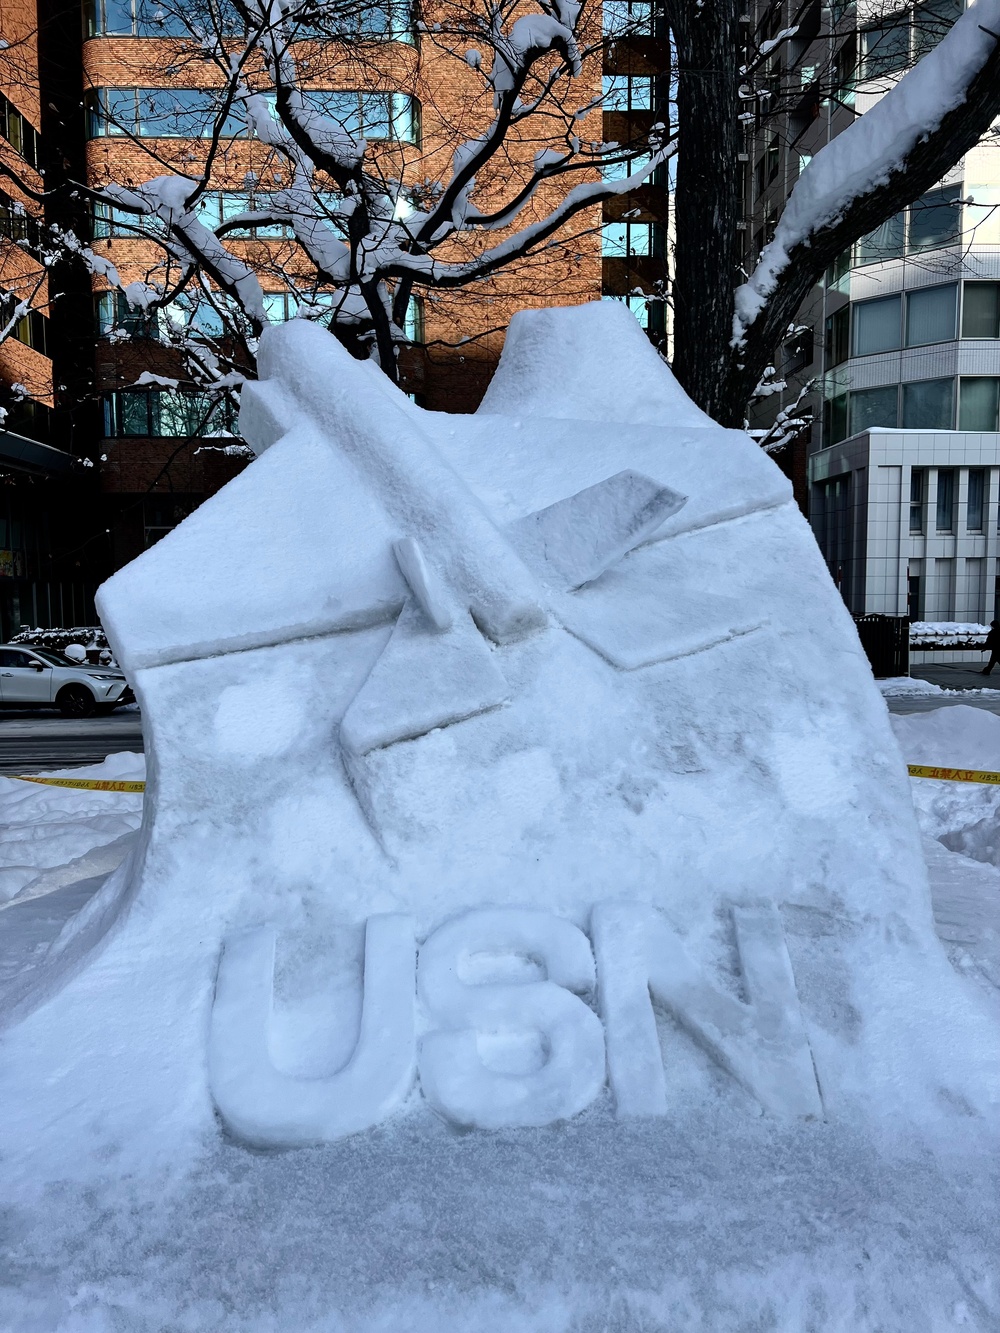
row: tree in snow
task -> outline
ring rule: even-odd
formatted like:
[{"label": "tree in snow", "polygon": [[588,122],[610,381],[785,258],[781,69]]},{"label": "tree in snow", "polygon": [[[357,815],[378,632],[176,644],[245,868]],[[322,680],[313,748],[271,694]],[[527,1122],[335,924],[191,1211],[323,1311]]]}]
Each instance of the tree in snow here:
[{"label": "tree in snow", "polygon": [[[800,71],[813,34],[806,26],[818,5],[794,4],[792,24],[767,23],[749,40],[740,32],[744,5],[735,0],[710,0],[693,6],[686,0],[663,0],[677,52],[677,112],[679,145],[674,213],[676,238],[672,295],[674,310],[673,369],[689,394],[721,424],[741,426],[753,394],[767,384],[775,352],[788,335],[803,299],[833,261],[933,186],[989,129],[1000,109],[1000,0],[976,0],[940,41],[899,79],[889,78],[887,95],[820,151],[805,167],[751,272],[741,275],[735,245],[742,203],[740,177],[741,125],[748,119],[757,127],[789,107],[791,81],[815,98],[843,96],[859,58],[852,5],[848,8],[845,40],[833,50],[829,69],[809,71],[810,85]],[[872,50],[893,51],[893,26],[905,21],[907,6],[883,5],[881,15],[868,6],[866,29],[876,35]],[[930,46],[945,30],[937,5],[932,12],[923,47]],[[770,75],[782,52],[785,84]],[[886,57],[884,70],[894,76],[897,66]],[[767,11],[777,18],[783,7],[773,4]]]},{"label": "tree in snow", "polygon": [[[105,133],[130,140],[150,169],[95,189],[77,181],[75,194],[123,233],[144,239],[146,260],[112,263],[107,248],[63,228],[57,239],[119,297],[117,338],[149,332],[183,353],[185,376],[195,385],[231,392],[253,368],[256,345],[275,295],[286,293],[300,315],[324,320],[356,354],[373,356],[392,379],[413,294],[466,287],[535,256],[543,265],[551,247],[600,225],[599,204],[636,188],[677,156],[672,297],[674,371],[696,402],[723,424],[742,425],[749,400],[777,385],[770,367],[806,293],[833,260],[932,186],[984,134],[1000,110],[1000,0],[980,0],[883,98],[807,165],[752,272],[742,272],[736,242],[742,220],[741,154],[748,128],[764,136],[803,96],[803,63],[814,33],[814,0],[766,5],[760,26],[747,28],[738,0],[661,0],[677,61],[670,103],[644,142],[604,143],[599,130],[602,36],[596,15],[573,0],[536,0],[537,8],[510,0],[442,0],[421,36],[421,54],[383,38],[402,34],[410,17],[338,0],[155,0],[155,17],[174,38],[170,90],[148,89],[138,67],[134,89],[95,92],[88,108]],[[413,82],[424,54],[456,64],[479,92],[455,130],[447,161],[421,150],[411,99],[396,90]],[[808,99],[838,99],[854,73],[857,40],[832,46],[827,68],[809,70]],[[169,159],[139,127],[159,122],[161,135],[194,139],[194,146]],[[947,26],[944,0],[932,0],[929,46]],[[903,7],[885,5],[888,49]]]},{"label": "tree in snow", "polygon": [[[404,35],[411,16],[346,0],[177,0],[155,6],[172,41],[171,89],[152,89],[141,65],[132,71],[136,89],[97,89],[87,98],[93,133],[131,140],[137,150],[133,179],[71,184],[107,231],[143,240],[121,260],[96,238],[88,243],[65,231],[60,238],[107,288],[122,293],[115,308],[121,338],[150,332],[183,352],[189,382],[225,389],[252,372],[257,340],[277,307],[323,321],[358,355],[371,355],[393,380],[414,294],[467,287],[515,264],[529,263],[600,228],[602,201],[629,192],[663,167],[675,150],[667,123],[657,124],[640,142],[608,144],[601,139],[601,54],[604,38],[598,9],[587,15],[578,0],[477,0],[471,4],[442,0],[421,33],[421,50],[384,38]],[[418,85],[421,59],[453,62],[471,92],[445,152],[438,133],[431,154],[421,148],[417,102],[401,89]],[[164,136],[195,141],[180,156],[166,157]],[[634,27],[626,13],[619,35]]]}]

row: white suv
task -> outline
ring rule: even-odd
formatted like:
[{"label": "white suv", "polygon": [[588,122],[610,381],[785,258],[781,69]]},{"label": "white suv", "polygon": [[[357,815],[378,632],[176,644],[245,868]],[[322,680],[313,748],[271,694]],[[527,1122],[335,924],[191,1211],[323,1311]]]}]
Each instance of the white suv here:
[{"label": "white suv", "polygon": [[36,707],[55,706],[68,716],[87,717],[96,712],[108,712],[123,704],[134,702],[134,696],[120,669],[77,663],[50,649],[0,646],[0,707]]}]

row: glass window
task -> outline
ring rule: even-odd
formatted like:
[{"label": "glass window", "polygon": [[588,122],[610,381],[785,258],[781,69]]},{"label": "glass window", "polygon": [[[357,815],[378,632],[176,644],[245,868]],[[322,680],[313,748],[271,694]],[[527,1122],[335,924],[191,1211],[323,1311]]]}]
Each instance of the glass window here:
[{"label": "glass window", "polygon": [[847,393],[841,393],[827,400],[824,405],[824,426],[825,442],[827,446],[834,444],[845,438],[848,433],[848,397]]},{"label": "glass window", "polygon": [[[218,108],[212,91],[191,89],[108,89],[88,94],[86,104],[89,137],[118,136],[202,138],[214,135]],[[230,112],[219,131],[223,138],[238,137],[247,134],[243,114]]]},{"label": "glass window", "polygon": [[404,323],[404,334],[413,343],[420,344],[424,343],[424,304],[422,298],[411,295],[408,302]]},{"label": "glass window", "polygon": [[827,318],[826,325],[826,348],[828,364],[832,367],[843,363],[849,357],[849,327],[850,307],[845,305]]},{"label": "glass window", "polygon": [[948,284],[918,290],[908,294],[906,300],[906,347],[912,347],[950,340],[955,338],[957,294],[957,284]]},{"label": "glass window", "polygon": [[625,257],[628,253],[628,224],[624,222],[610,222],[602,225],[602,255],[606,257]]},{"label": "glass window", "polygon": [[166,332],[177,334],[189,329],[209,337],[220,337],[224,331],[223,316],[205,296],[194,299],[186,292],[177,297],[159,312]]},{"label": "glass window", "polygon": [[993,377],[963,377],[960,382],[959,429],[970,431],[994,431],[998,429],[998,408],[1000,408],[1000,379]]},{"label": "glass window", "polygon": [[912,16],[915,59],[919,59],[940,42],[960,15],[963,7],[963,0],[926,0],[926,2],[915,6]]},{"label": "glass window", "polygon": [[281,323],[295,317],[298,307],[298,302],[292,293],[273,293],[265,292],[263,296],[264,311],[270,323]]},{"label": "glass window", "polygon": [[138,126],[136,103],[136,91],[132,89],[106,89],[100,94],[106,128],[100,132],[113,136],[118,136],[136,133]]},{"label": "glass window", "polygon": [[602,296],[602,300],[615,300],[625,303],[644,329],[649,329],[649,307],[646,296],[640,295],[615,295],[606,293]]},{"label": "glass window", "polygon": [[606,257],[624,257],[657,255],[662,254],[663,248],[662,228],[659,224],[648,222],[620,222],[604,223],[602,230],[602,254]]},{"label": "glass window", "polygon": [[849,280],[852,257],[850,250],[845,250],[827,269],[826,278],[827,286],[832,290],[846,294],[849,289]]},{"label": "glass window", "polygon": [[[649,154],[628,156],[625,160],[612,162],[603,162],[600,167],[602,179],[609,181],[620,181],[647,168],[650,160]],[[650,179],[650,183],[656,183],[655,176]]]},{"label": "glass window", "polygon": [[654,93],[653,80],[650,76],[619,75],[605,75],[603,79],[604,110],[611,112],[628,112],[638,110],[652,110],[654,106]]},{"label": "glass window", "polygon": [[963,293],[962,338],[997,338],[1000,334],[1000,282],[965,282]]},{"label": "glass window", "polygon": [[958,204],[961,194],[960,186],[951,186],[929,192],[910,207],[908,250],[912,252],[938,248],[955,243],[960,237],[961,210]]},{"label": "glass window", "polygon": [[937,469],[936,517],[936,530],[940,532],[950,532],[954,530],[955,469]]},{"label": "glass window", "polygon": [[391,97],[392,119],[392,134],[397,141],[418,145],[421,141],[421,104],[415,97],[402,93],[393,93]]},{"label": "glass window", "polygon": [[915,384],[903,384],[903,431],[951,431],[955,422],[955,380],[917,380]]},{"label": "glass window", "polygon": [[234,423],[232,411],[226,401],[215,399],[206,393],[165,390],[156,390],[147,392],[121,391],[106,396],[104,405],[106,430],[109,435],[120,437],[157,437],[180,438],[224,434],[231,434]]},{"label": "glass window", "polygon": [[854,435],[873,428],[894,428],[898,425],[897,385],[882,387],[852,392],[849,396],[849,433]]},{"label": "glass window", "polygon": [[[170,0],[169,4],[161,0],[135,0],[136,22],[136,36],[188,36],[191,30],[184,19],[186,0]],[[212,5],[212,25],[206,24],[212,31],[217,26],[223,33],[238,34],[243,31],[242,24],[237,21],[229,6]]]},{"label": "glass window", "polygon": [[119,291],[108,291],[100,294],[97,300],[97,321],[99,334],[105,336],[114,331],[137,337],[155,337],[156,316],[147,314],[139,309],[131,309],[123,292]]},{"label": "glass window", "polygon": [[1000,244],[1000,184],[971,184],[966,187],[966,197],[972,201],[964,205],[967,230],[971,231],[973,240],[978,244]]},{"label": "glass window", "polygon": [[861,266],[901,257],[904,253],[905,225],[905,212],[901,212],[883,223],[873,231],[862,237],[856,244],[856,263]]},{"label": "glass window", "polygon": [[102,11],[101,16],[103,20],[101,31],[106,35],[132,35],[134,26],[133,19],[133,12],[131,0],[98,0],[98,10]]},{"label": "glass window", "polygon": [[418,100],[403,93],[370,93],[353,90],[349,91],[315,91],[305,93],[305,99],[324,115],[337,122],[349,135],[366,137],[373,140],[395,139],[416,144],[420,139],[420,106]]},{"label": "glass window", "polygon": [[900,349],[901,297],[897,295],[859,303],[854,306],[853,355],[860,356]]},{"label": "glass window", "polygon": [[115,434],[121,436],[146,437],[150,435],[149,407],[152,395],[146,392],[135,392],[125,391],[115,395],[117,402],[117,410],[115,416]]},{"label": "glass window", "polygon": [[652,0],[605,0],[602,8],[604,34],[615,36],[631,35],[654,36],[654,8]]},{"label": "glass window", "polygon": [[922,609],[923,605],[922,596],[922,580],[921,575],[908,573],[907,582],[907,615],[910,622],[920,620],[923,614]]},{"label": "glass window", "polygon": [[92,232],[94,239],[109,237],[156,236],[164,233],[164,225],[158,216],[135,214],[108,204],[99,202],[94,205],[92,224]]},{"label": "glass window", "polygon": [[909,533],[914,534],[920,534],[924,531],[923,512],[926,473],[924,468],[912,468],[910,482]]},{"label": "glass window", "polygon": [[187,36],[190,32],[181,15],[182,0],[175,0],[168,5],[159,0],[89,0],[86,10],[88,36]]},{"label": "glass window", "polygon": [[899,19],[863,29],[860,34],[860,75],[863,80],[877,79],[904,69],[910,62],[909,39],[909,26],[905,15]]},{"label": "glass window", "polygon": [[972,532],[979,532],[983,531],[985,483],[985,470],[981,468],[969,469],[968,478],[966,521],[966,530]]},{"label": "glass window", "polygon": [[[214,132],[216,117],[215,95],[207,90],[181,89],[138,89],[139,135],[143,137],[167,137],[194,138],[211,137]],[[233,137],[244,131],[242,117],[238,122],[229,116],[230,123],[222,127],[222,137]]]},{"label": "glass window", "polygon": [[903,385],[903,401],[902,424],[904,429],[945,430],[953,428],[954,398],[954,382],[951,378],[915,382]]}]

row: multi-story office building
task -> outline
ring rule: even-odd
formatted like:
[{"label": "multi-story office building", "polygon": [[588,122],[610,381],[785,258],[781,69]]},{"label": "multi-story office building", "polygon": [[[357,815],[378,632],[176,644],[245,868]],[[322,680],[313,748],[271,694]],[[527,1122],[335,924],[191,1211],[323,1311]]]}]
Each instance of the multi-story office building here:
[{"label": "multi-story office building", "polygon": [[[851,610],[938,620],[989,620],[996,612],[998,488],[1000,457],[1000,145],[987,141],[968,154],[936,188],[860,242],[834,266],[800,312],[803,329],[784,350],[788,402],[805,380],[814,379],[813,425],[801,451],[808,456],[808,509],[820,546]],[[905,6],[860,0],[857,5],[811,6],[803,35],[808,47],[785,46],[784,62],[797,60],[803,86],[802,100],[752,141],[748,208],[758,250],[804,163],[880,98],[902,70],[937,42],[961,11],[961,0],[933,0]],[[789,21],[780,4],[766,6],[771,23]]]},{"label": "multi-story office building", "polygon": [[[234,422],[224,408],[209,409],[203,396],[171,387],[181,362],[169,330],[188,317],[183,300],[151,321],[129,307],[121,296],[64,265],[51,284],[60,294],[52,305],[43,284],[32,311],[0,352],[0,384],[34,385],[8,421],[9,429],[62,449],[57,458],[79,491],[92,531],[77,546],[92,583],[157,539],[245,464],[229,445]],[[12,115],[0,125],[0,152],[19,152],[28,171],[46,152],[46,186],[71,178],[98,187],[110,182],[131,184],[204,159],[212,123],[213,79],[210,63],[192,58],[189,29],[163,5],[127,0],[23,0],[16,25],[5,7],[0,36],[11,44],[0,55]],[[433,293],[412,302],[408,330],[415,343],[401,354],[403,388],[431,410],[474,410],[491,377],[511,315],[523,306],[582,302],[606,296],[627,300],[655,339],[662,333],[664,303],[638,295],[662,293],[667,189],[662,181],[577,217],[562,241],[464,291]],[[351,103],[368,139],[406,179],[431,180],[449,164],[457,139],[474,132],[479,78],[464,61],[446,60],[393,3],[378,22],[379,6],[359,7],[359,22],[377,57],[359,63],[327,51],[327,77],[315,80],[325,96]],[[630,144],[664,116],[668,44],[656,23],[652,0],[611,0],[604,19],[609,30],[627,21],[631,35],[608,45],[603,68],[607,105],[591,136]],[[30,267],[37,228],[49,222],[74,229],[128,281],[148,278],[162,254],[154,236],[144,236],[133,218],[59,194],[42,218],[0,198],[4,290],[11,291],[17,264]],[[246,208],[260,181],[266,149],[234,121],[202,209],[216,222]],[[294,315],[297,300],[281,279],[293,243],[278,227],[240,236],[234,246],[259,271],[271,320]],[[88,619],[87,607],[46,602],[23,559],[13,565],[23,582],[0,628],[5,635],[21,620],[54,624]],[[600,94],[601,62],[592,62],[577,93],[581,101]],[[534,140],[512,148],[505,159],[515,170],[518,152],[529,162],[539,145]],[[435,0],[426,0],[422,23],[433,30]],[[94,468],[72,467],[74,458],[92,461]]]}]

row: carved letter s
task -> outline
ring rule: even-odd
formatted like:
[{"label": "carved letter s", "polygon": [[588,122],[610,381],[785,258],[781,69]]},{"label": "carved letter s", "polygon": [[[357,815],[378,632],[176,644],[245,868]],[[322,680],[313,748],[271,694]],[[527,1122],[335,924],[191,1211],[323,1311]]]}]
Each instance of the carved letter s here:
[{"label": "carved letter s", "polygon": [[[545,912],[515,908],[475,909],[442,925],[421,947],[418,971],[418,995],[435,1028],[422,1040],[419,1058],[420,1081],[427,1100],[447,1119],[463,1125],[491,1129],[545,1124],[579,1113],[598,1095],[605,1081],[604,1035],[599,1018],[578,996],[569,992],[592,989],[596,977],[589,940],[574,924]],[[546,1058],[540,1069],[514,1075],[488,1068],[482,1058],[477,1034],[530,1034],[540,1035]],[[460,964],[474,954],[514,954],[540,963],[546,978],[509,983],[468,984],[459,977]]]}]

